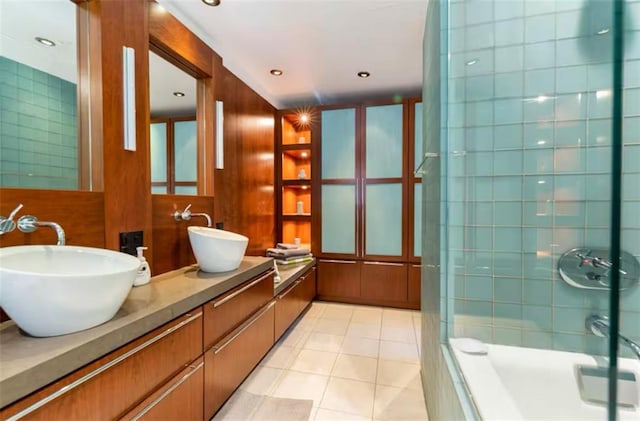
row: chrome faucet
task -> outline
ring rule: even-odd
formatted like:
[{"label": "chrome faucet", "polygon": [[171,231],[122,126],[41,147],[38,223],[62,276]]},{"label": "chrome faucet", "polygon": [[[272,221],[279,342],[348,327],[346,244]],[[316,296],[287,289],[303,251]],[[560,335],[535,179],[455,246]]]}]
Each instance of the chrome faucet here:
[{"label": "chrome faucet", "polygon": [[24,215],[18,219],[17,226],[19,230],[25,233],[30,233],[34,231],[39,227],[50,227],[54,229],[57,235],[57,245],[65,245],[65,233],[62,227],[58,224],[54,222],[47,222],[39,221],[35,216],[29,215]]},{"label": "chrome faucet", "polygon": [[205,217],[207,221],[207,227],[211,227],[212,223],[210,216],[206,213],[191,213],[190,209],[191,205],[190,203],[182,212],[177,210],[173,214],[175,220],[178,221],[182,220],[189,221],[192,217],[197,216]]},{"label": "chrome faucet", "polygon": [[20,204],[6,217],[0,216],[0,235],[13,231],[16,227],[16,223],[13,219],[23,206],[24,205]]},{"label": "chrome faucet", "polygon": [[[595,256],[591,256],[592,250],[588,249],[584,249],[586,253],[576,253],[576,256],[581,259],[581,260],[578,266],[581,267],[584,265],[587,265],[596,268],[607,269],[607,274],[614,264],[609,261],[605,259]],[[627,272],[621,269],[619,269],[620,274],[627,275]]]},{"label": "chrome faucet", "polygon": [[[609,338],[610,336],[610,329],[608,317],[593,314],[586,319],[586,329],[598,337]],[[618,334],[619,342],[631,349],[631,350],[639,360],[640,358],[640,345],[620,334]]]}]

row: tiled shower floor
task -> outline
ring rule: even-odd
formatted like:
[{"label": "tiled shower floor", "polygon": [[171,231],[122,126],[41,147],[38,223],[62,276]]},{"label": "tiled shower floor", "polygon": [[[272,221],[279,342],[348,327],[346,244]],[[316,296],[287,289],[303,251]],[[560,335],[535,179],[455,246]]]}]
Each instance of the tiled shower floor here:
[{"label": "tiled shower floor", "polygon": [[309,420],[396,420],[409,421],[428,420],[420,377],[419,354],[420,332],[420,313],[416,311],[400,310],[375,307],[328,303],[316,301],[276,344],[239,388],[247,392],[275,397],[314,400]]}]

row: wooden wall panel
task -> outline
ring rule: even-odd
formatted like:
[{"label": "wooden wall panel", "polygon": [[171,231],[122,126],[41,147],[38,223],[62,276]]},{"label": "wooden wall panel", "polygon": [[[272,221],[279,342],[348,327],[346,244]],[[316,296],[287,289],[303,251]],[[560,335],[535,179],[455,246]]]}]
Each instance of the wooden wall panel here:
[{"label": "wooden wall panel", "polygon": [[274,125],[275,109],[265,100],[229,71],[224,68],[223,77],[216,80],[219,85],[216,89],[224,103],[224,170],[216,170],[215,180],[215,209],[216,221],[224,222],[224,229],[242,234],[249,238],[247,255],[264,255],[266,248],[274,246],[275,240],[274,163]]},{"label": "wooden wall panel", "polygon": [[[145,246],[152,244],[151,215],[149,135],[149,112],[148,56],[149,46],[147,0],[95,0],[87,3],[91,17],[90,32],[97,35],[90,42],[92,79],[97,78],[92,96],[101,104],[100,125],[102,130],[93,130],[92,138],[101,142],[103,150],[95,152],[103,157],[103,168],[105,248],[119,250],[119,232],[143,230]],[[136,117],[136,151],[126,151],[123,147],[123,98],[122,49],[124,45],[135,49]]]},{"label": "wooden wall panel", "polygon": [[[43,221],[51,221],[60,224],[66,233],[66,244],[103,248],[105,243],[104,216],[104,206],[103,193],[98,192],[26,189],[7,188],[0,188],[0,215],[7,216],[20,202],[24,205],[15,218],[25,215],[32,215]],[[42,227],[29,234],[22,233],[17,228],[12,232],[0,235],[0,247],[25,244],[56,244],[57,238],[54,229]]]},{"label": "wooden wall panel", "polygon": [[179,60],[190,72],[196,78],[213,75],[213,58],[218,55],[184,25],[153,0],[149,2],[149,37],[154,46],[153,50],[170,61]]},{"label": "wooden wall panel", "polygon": [[196,263],[188,236],[187,227],[192,225],[201,226],[206,226],[205,218],[197,216],[188,221],[175,221],[173,215],[176,210],[183,211],[189,203],[193,206],[189,209],[194,213],[207,213],[213,219],[214,197],[204,196],[170,195],[152,195],[152,208],[153,244],[147,253],[153,256],[152,275],[153,276]]}]

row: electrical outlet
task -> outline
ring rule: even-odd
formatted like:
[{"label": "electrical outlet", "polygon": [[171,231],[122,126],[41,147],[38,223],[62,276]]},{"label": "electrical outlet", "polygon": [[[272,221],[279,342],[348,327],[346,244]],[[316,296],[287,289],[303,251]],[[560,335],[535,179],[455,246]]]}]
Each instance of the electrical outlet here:
[{"label": "electrical outlet", "polygon": [[221,222],[216,222],[215,224],[215,228],[218,229],[222,230],[223,228],[223,222],[219,221]]},{"label": "electrical outlet", "polygon": [[136,248],[143,246],[143,231],[134,231],[130,232],[124,232],[120,233],[120,251],[131,255],[136,256],[137,252]]}]

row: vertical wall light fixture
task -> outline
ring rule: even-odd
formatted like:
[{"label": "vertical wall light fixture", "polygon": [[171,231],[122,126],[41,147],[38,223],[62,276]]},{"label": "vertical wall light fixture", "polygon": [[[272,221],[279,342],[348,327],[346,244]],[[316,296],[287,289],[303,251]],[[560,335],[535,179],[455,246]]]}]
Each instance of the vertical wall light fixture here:
[{"label": "vertical wall light fixture", "polygon": [[123,46],[123,95],[124,149],[131,151],[136,151],[136,117],[135,94],[135,52],[133,48]]},{"label": "vertical wall light fixture", "polygon": [[216,103],[216,156],[215,169],[224,169],[224,146],[223,129],[224,121],[223,102],[217,100]]}]

